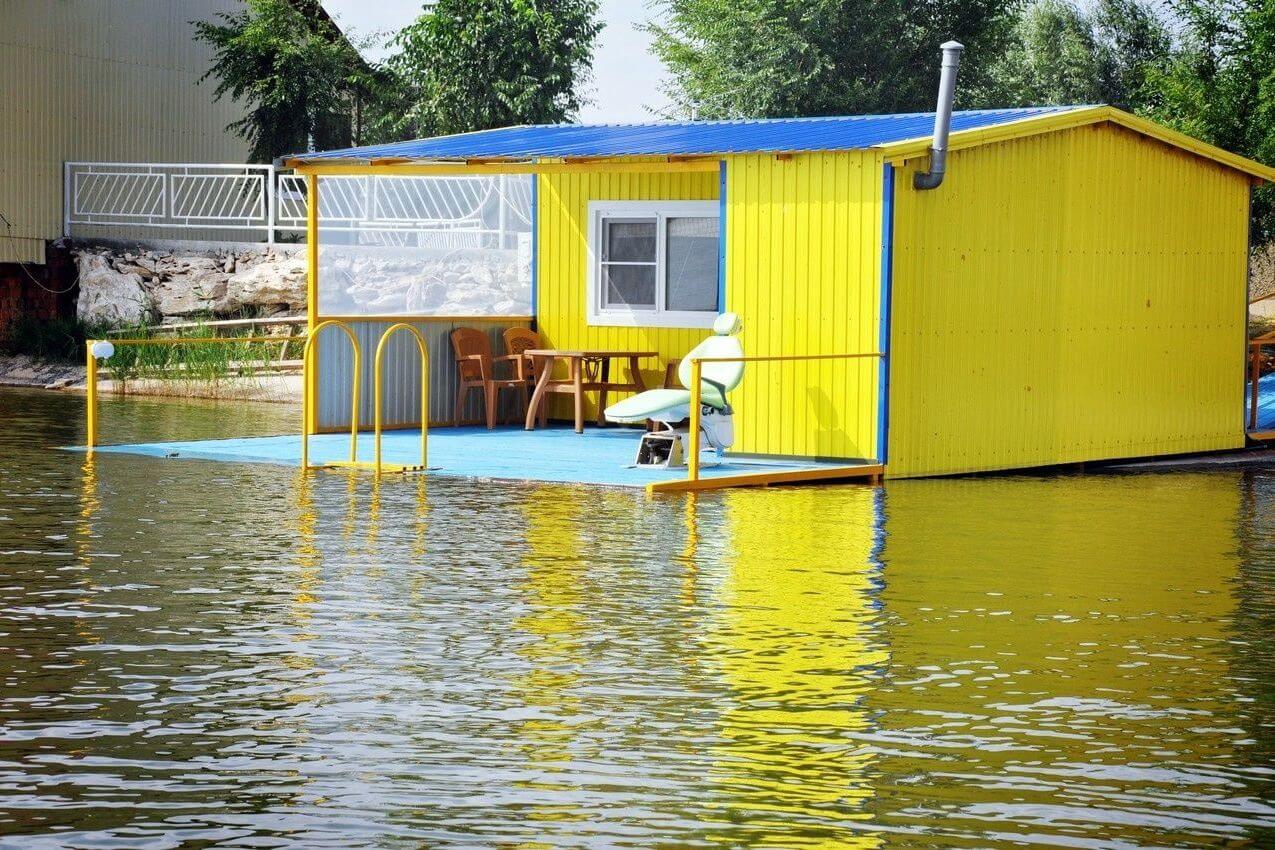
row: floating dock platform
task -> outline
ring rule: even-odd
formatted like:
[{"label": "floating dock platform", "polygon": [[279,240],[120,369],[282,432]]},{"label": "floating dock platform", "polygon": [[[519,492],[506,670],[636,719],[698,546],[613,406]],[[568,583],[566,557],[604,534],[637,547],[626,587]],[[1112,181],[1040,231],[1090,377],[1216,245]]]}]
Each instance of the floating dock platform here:
[{"label": "floating dock platform", "polygon": [[[428,436],[429,468],[423,475],[519,482],[548,482],[647,489],[650,493],[835,480],[878,481],[884,469],[878,464],[726,456],[720,464],[704,464],[699,481],[688,481],[686,468],[637,467],[632,465],[641,433],[633,429],[588,429],[581,435],[568,426],[527,431],[519,428],[489,430],[477,427],[431,428]],[[168,458],[300,466],[301,440],[299,434],[269,437],[141,443],[95,447],[96,452],[133,454]],[[420,432],[414,429],[384,432],[382,450],[386,466],[419,464]],[[313,465],[348,461],[350,434],[346,432],[311,436],[310,458]],[[359,460],[371,463],[374,447],[370,432],[359,439]]]}]

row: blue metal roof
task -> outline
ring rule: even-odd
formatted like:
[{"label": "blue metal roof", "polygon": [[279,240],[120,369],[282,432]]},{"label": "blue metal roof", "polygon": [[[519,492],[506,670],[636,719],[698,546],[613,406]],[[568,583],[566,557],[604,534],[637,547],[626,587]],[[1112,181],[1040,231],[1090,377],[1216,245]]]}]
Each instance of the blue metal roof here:
[{"label": "blue metal roof", "polygon": [[[927,136],[933,131],[933,112],[881,115],[589,125],[574,124],[519,126],[424,139],[298,155],[285,159],[303,162],[396,159],[433,161],[481,159],[529,160],[538,158],[701,155],[823,151],[861,149]],[[1076,105],[954,112],[952,131],[977,129],[1080,108]]]}]

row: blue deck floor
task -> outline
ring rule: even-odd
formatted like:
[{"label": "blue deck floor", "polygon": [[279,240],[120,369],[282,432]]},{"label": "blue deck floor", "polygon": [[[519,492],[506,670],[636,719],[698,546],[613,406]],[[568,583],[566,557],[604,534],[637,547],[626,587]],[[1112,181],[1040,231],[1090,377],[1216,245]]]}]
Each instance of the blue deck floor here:
[{"label": "blue deck floor", "polygon": [[[686,469],[636,468],[632,466],[641,432],[635,429],[590,428],[580,435],[567,426],[527,431],[520,428],[487,429],[467,427],[431,429],[428,440],[430,475],[499,480],[556,482],[642,488],[651,483],[686,478]],[[298,434],[272,437],[128,444],[97,447],[97,451],[177,458],[299,466],[301,442]],[[812,461],[729,458],[719,465],[702,467],[703,478],[766,472],[798,471],[843,465]],[[413,464],[419,462],[419,430],[385,432],[383,439],[383,462],[387,464]],[[310,460],[314,464],[348,459],[349,433],[315,435],[310,442]],[[373,440],[369,432],[359,439],[359,460],[373,460]]]},{"label": "blue deck floor", "polygon": [[[1258,382],[1258,390],[1259,398],[1257,427],[1252,430],[1263,431],[1275,430],[1275,373],[1271,373],[1260,378]],[[1246,385],[1245,410],[1248,415],[1249,392],[1251,392],[1251,385]]]}]

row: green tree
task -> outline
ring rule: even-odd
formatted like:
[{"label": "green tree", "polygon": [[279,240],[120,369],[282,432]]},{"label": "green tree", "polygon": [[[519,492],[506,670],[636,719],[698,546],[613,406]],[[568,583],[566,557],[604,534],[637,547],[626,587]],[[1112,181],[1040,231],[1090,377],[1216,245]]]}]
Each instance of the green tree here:
[{"label": "green tree", "polygon": [[933,109],[940,44],[952,37],[964,43],[970,60],[962,68],[962,89],[981,78],[985,64],[980,58],[998,54],[1011,31],[1017,0],[695,0],[655,0],[661,19],[649,27],[654,36],[653,49],[672,74],[667,90],[675,117],[715,118],[847,114]]},{"label": "green tree", "polygon": [[595,42],[603,26],[597,18],[598,0],[437,0],[395,38],[396,51],[387,64],[398,81],[394,105],[384,114],[378,132],[384,139],[446,134],[528,123],[556,123],[574,119],[583,101],[579,88],[590,72]]},{"label": "green tree", "polygon": [[980,105],[993,106],[1052,104],[1105,103],[1131,110],[1142,108],[1156,94],[1148,79],[1170,56],[1170,34],[1153,8],[1138,0],[1100,0],[1089,13],[1070,0],[1038,0],[1022,11],[1007,49],[993,61],[972,99]]},{"label": "green tree", "polygon": [[219,14],[214,21],[195,21],[196,37],[214,47],[214,64],[201,80],[216,77],[216,98],[229,96],[247,106],[247,114],[227,127],[251,143],[250,161],[265,162],[288,153],[345,146],[359,142],[362,104],[379,81],[314,0],[246,0],[243,10]]},{"label": "green tree", "polygon": [[[1210,143],[1268,164],[1275,163],[1275,0],[1180,0],[1174,7],[1175,17],[1181,21],[1180,45],[1171,62],[1155,78],[1159,100],[1147,111],[1153,118]],[[1275,195],[1269,186],[1261,186],[1254,194],[1254,235],[1257,245],[1275,240]]]},{"label": "green tree", "polygon": [[1157,100],[1158,95],[1153,81],[1159,70],[1171,57],[1172,41],[1170,30],[1155,6],[1141,0],[1101,0],[1093,17],[1099,46],[1103,56],[1102,101],[1126,109],[1145,109]]}]

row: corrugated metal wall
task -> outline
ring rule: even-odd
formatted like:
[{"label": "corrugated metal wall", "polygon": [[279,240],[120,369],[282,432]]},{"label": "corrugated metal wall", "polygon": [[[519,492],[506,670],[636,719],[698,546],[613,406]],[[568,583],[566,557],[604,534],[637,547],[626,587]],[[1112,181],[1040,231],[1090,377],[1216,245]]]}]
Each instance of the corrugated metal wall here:
[{"label": "corrugated metal wall", "polygon": [[[789,159],[763,155],[730,157],[727,170],[727,307],[740,314],[745,328],[741,338],[748,355],[848,354],[877,351],[880,316],[881,163],[869,152],[795,155]],[[874,458],[876,454],[878,360],[749,363],[743,384],[731,400],[736,410],[737,451],[837,458]]]},{"label": "corrugated metal wall", "polygon": [[[879,316],[880,164],[868,153],[800,155],[783,159],[767,155],[731,157],[727,162],[726,307],[741,314],[744,330],[741,339],[747,354],[847,353],[876,351]],[[561,348],[586,347],[659,350],[662,362],[644,373],[649,386],[659,386],[666,360],[683,356],[707,335],[707,330],[589,326],[586,319],[587,207],[590,200],[717,199],[720,179],[716,173],[602,174],[541,175],[539,193],[539,250],[538,323],[548,345]],[[859,458],[875,456],[877,365],[875,360],[774,365],[752,364],[732,401],[736,408],[737,450],[756,453]],[[567,416],[567,399],[558,399],[555,415]]]},{"label": "corrugated metal wall", "polygon": [[210,51],[194,40],[192,20],[206,20],[241,7],[239,0],[0,0],[0,189],[0,210],[13,224],[14,244],[0,245],[0,261],[14,260],[43,263],[43,241],[61,236],[64,160],[192,162],[242,162],[247,156],[247,144],[226,132],[225,125],[242,116],[242,110],[231,100],[213,101],[215,81],[197,82],[210,66]]},{"label": "corrugated metal wall", "polygon": [[[486,330],[491,337],[494,354],[503,354],[505,350],[501,334],[506,327],[528,325],[522,320],[468,320],[460,322],[404,319],[416,327],[424,336],[430,352],[430,423],[448,423],[452,422],[457,386],[457,369],[449,338],[451,331],[462,325]],[[383,365],[384,387],[383,424],[385,428],[419,427],[420,414],[420,361],[416,342],[408,331],[398,331],[387,344]],[[320,332],[316,360],[320,378],[318,400],[319,430],[326,431],[349,429],[353,349],[339,327],[329,327]],[[362,428],[372,429],[374,416],[373,357],[382,335],[395,321],[348,321],[359,342],[362,356],[360,414]],[[481,392],[474,391],[469,394],[464,419],[475,420],[482,418]],[[502,392],[501,416],[516,416],[523,410],[513,392]]]},{"label": "corrugated metal wall", "polygon": [[1244,444],[1242,423],[1248,182],[1243,175],[1110,125],[1098,125],[953,152],[947,181],[936,192],[913,191],[910,176],[923,162],[901,168],[896,185],[889,475],[927,475],[1230,448]]}]

